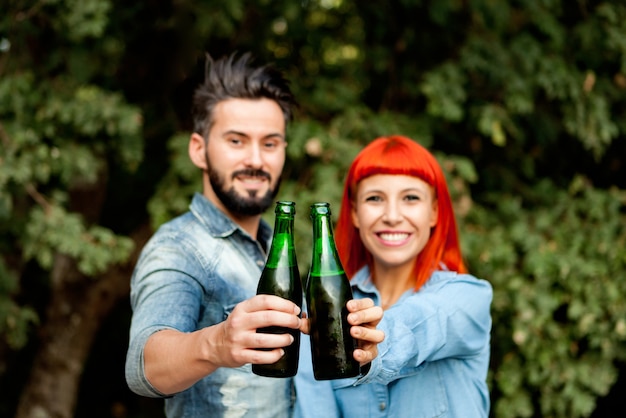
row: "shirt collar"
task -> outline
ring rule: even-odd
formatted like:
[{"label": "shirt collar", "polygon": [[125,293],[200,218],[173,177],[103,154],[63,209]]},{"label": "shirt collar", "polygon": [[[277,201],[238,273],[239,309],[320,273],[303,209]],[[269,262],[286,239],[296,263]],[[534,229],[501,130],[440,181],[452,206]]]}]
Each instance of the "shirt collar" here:
[{"label": "shirt collar", "polygon": [[[249,235],[226,215],[226,214],[219,209],[201,193],[196,192],[193,197],[190,207],[191,211],[202,224],[204,224],[212,236],[217,237],[226,237],[236,232],[237,230],[246,235]],[[259,227],[258,236],[259,242],[268,242],[272,236],[272,232],[270,226],[262,218]]]},{"label": "shirt collar", "polygon": [[376,287],[372,281],[369,269],[366,265],[358,271],[351,279],[351,286],[357,288],[361,291],[365,293],[377,293]]},{"label": "shirt collar", "polygon": [[[362,293],[379,294],[372,280],[368,266],[363,266],[351,279],[351,286],[358,288]],[[436,270],[422,287],[428,287],[444,280],[449,280],[458,274],[457,273],[446,269],[447,270]]]}]

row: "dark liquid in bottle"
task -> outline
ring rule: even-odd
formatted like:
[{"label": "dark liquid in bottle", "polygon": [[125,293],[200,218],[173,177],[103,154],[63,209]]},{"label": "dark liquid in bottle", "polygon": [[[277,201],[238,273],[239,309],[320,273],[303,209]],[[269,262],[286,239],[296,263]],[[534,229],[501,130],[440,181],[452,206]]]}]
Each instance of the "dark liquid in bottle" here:
[{"label": "dark liquid in bottle", "polygon": [[345,276],[336,275],[332,276],[317,277],[313,276],[309,277],[309,284],[307,304],[308,313],[311,320],[311,341],[314,370],[314,377],[318,380],[325,380],[352,377],[359,375],[359,364],[353,357],[353,352],[356,347],[355,341],[350,334],[350,327],[347,321],[348,312],[345,303],[352,298],[351,288]]},{"label": "dark liquid in bottle", "polygon": [[[265,268],[259,283],[258,294],[273,294],[289,300],[302,307],[302,289],[297,266],[274,269],[274,268]],[[300,339],[300,331],[296,329],[272,326],[258,329],[258,333],[281,334],[289,333],[294,337],[294,341],[291,345],[284,347],[285,353],[276,363],[270,364],[252,364],[253,373],[263,376],[272,377],[290,377],[295,375],[298,367]]]}]

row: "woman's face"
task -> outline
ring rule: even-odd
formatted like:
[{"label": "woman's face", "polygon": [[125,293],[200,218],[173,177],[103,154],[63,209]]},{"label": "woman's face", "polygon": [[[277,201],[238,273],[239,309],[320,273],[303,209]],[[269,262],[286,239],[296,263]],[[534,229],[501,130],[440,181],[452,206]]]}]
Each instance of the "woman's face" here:
[{"label": "woman's face", "polygon": [[405,175],[389,175],[382,174],[371,176],[361,180],[357,187],[357,191],[352,211],[352,220],[355,227],[359,229],[360,238],[378,266],[385,268],[401,267],[414,262],[415,258],[423,249],[430,238],[431,228],[437,223],[438,211],[433,189],[430,185],[419,178]]}]

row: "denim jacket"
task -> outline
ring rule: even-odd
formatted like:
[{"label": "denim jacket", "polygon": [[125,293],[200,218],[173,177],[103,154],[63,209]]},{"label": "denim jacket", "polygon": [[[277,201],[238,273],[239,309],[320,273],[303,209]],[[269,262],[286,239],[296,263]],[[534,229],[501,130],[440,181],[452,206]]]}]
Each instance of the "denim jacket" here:
[{"label": "denim jacket", "polygon": [[[166,397],[148,383],[144,373],[143,350],[147,339],[158,330],[169,329],[190,332],[222,322],[227,318],[236,304],[254,295],[266,256],[260,241],[267,247],[271,238],[271,228],[265,222],[261,222],[258,241],[242,230],[202,195],[197,193],[191,202],[190,211],[160,227],[142,251],[131,280],[131,304],[133,311],[126,365],[126,379],[131,390],[141,395],[151,397]],[[220,368],[188,389],[165,399],[165,409],[167,417],[289,417],[293,401],[293,380],[261,377],[252,373],[250,363],[238,368]]]},{"label": "denim jacket", "polygon": [[[296,391],[295,418],[369,417],[412,418],[485,418],[489,415],[490,401],[486,382],[490,353],[490,344],[492,287],[486,281],[448,271],[437,271],[418,292],[408,291],[385,313],[378,327],[385,332],[385,339],[378,347],[378,354],[368,375],[358,378],[324,381],[315,381],[312,372],[309,338],[302,338],[299,370],[295,379]],[[352,279],[354,298],[370,297],[380,306],[380,294],[371,281],[368,269],[363,267]]]}]

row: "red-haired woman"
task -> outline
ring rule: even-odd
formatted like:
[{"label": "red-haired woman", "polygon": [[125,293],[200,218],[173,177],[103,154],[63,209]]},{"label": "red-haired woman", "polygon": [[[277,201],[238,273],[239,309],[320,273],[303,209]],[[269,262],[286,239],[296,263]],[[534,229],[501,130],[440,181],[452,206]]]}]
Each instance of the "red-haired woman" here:
[{"label": "red-haired woman", "polygon": [[385,340],[378,345],[378,355],[367,374],[358,378],[315,382],[311,371],[310,350],[304,338],[301,353],[300,370],[296,378],[296,417],[372,417],[415,418],[451,417],[462,418],[487,417],[491,408],[486,380],[489,363],[492,289],[489,283],[469,275],[462,258],[454,213],[444,174],[432,154],[413,140],[400,136],[377,138],[363,149],[354,160],[347,175],[341,208],[335,233],[338,249],[356,298],[371,298],[384,309],[384,316],[377,329],[385,331]]}]

